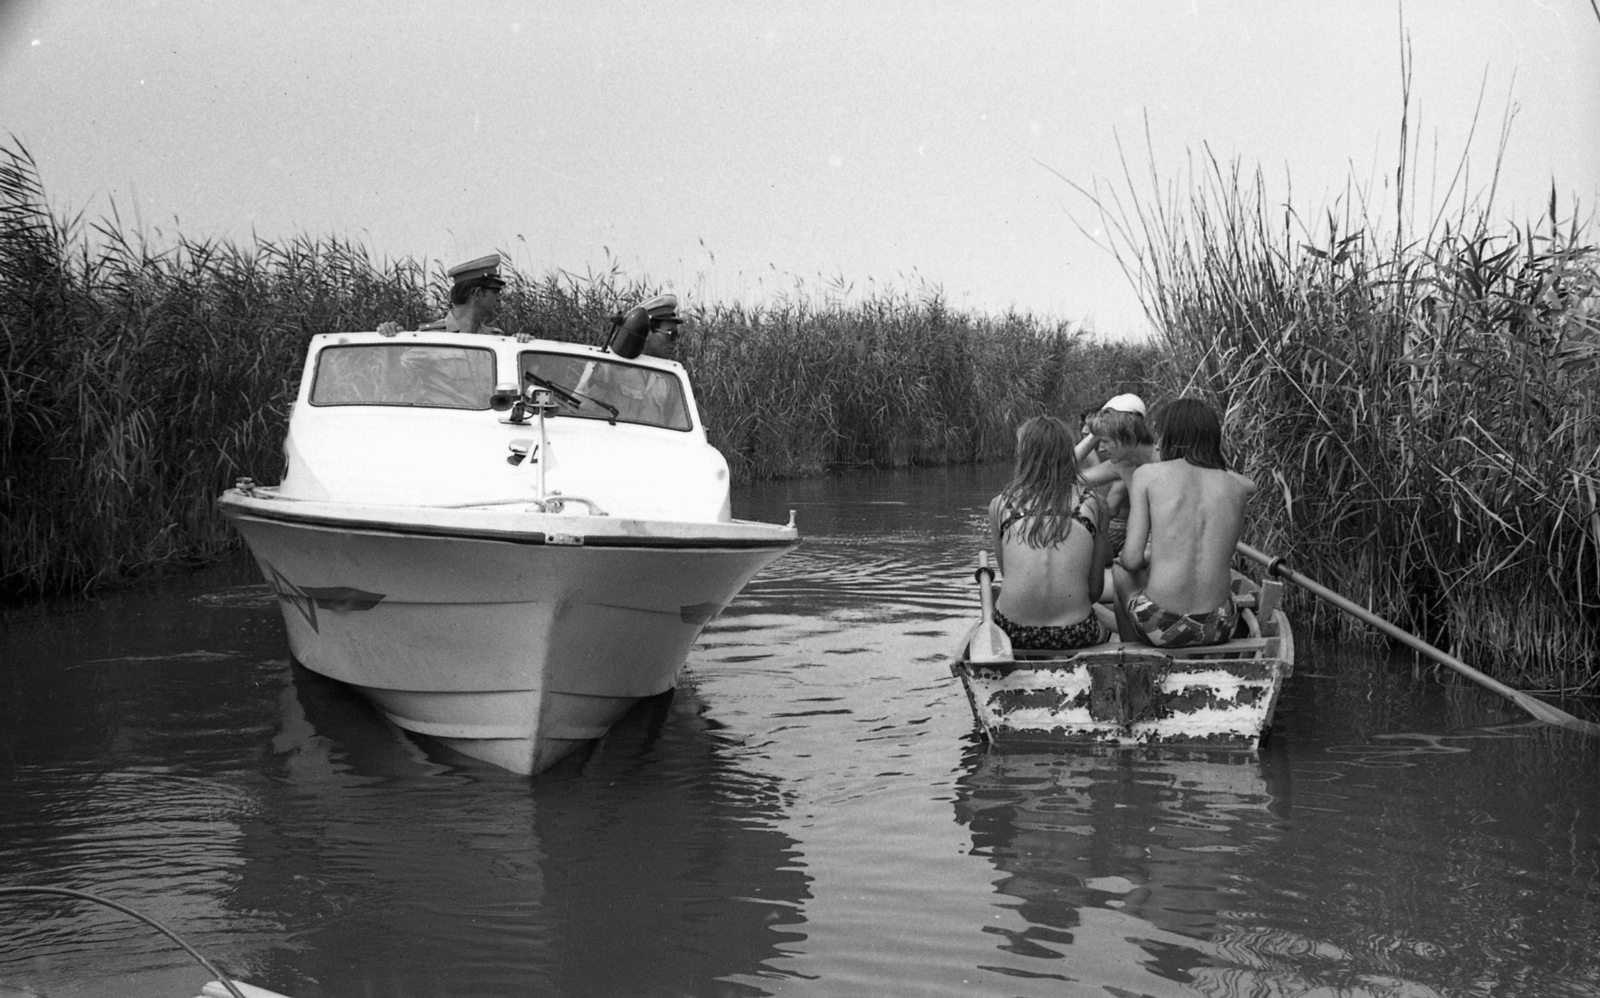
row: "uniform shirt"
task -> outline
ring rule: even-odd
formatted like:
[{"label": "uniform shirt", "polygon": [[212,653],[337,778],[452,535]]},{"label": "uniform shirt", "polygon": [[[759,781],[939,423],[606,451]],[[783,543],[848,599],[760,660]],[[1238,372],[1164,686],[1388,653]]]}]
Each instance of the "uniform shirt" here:
[{"label": "uniform shirt", "polygon": [[[460,332],[464,329],[453,308],[442,318],[418,327],[420,331],[443,331]],[[492,335],[506,335],[503,329],[488,325],[484,325],[479,328],[478,333]]]}]

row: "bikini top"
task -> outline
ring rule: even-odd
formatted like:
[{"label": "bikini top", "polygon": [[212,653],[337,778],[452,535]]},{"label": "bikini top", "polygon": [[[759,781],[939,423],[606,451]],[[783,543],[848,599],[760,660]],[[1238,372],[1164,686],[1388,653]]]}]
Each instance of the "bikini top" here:
[{"label": "bikini top", "polygon": [[[1080,498],[1069,515],[1083,525],[1091,537],[1097,536],[1097,526],[1093,519],[1086,516],[1082,511],[1083,503],[1092,495],[1092,490],[1082,489],[1080,493]],[[1003,538],[1011,525],[1019,520],[1023,519],[1028,515],[1006,506],[1005,511],[1006,515],[999,520],[998,527],[998,535]],[[1056,516],[1060,514],[1042,514],[1048,516]]]}]

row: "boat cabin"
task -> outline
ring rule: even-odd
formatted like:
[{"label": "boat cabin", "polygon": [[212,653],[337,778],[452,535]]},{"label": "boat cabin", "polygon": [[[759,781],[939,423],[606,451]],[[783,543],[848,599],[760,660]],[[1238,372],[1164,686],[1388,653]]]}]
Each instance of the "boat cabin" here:
[{"label": "boat cabin", "polygon": [[471,506],[561,495],[585,497],[590,508],[573,507],[573,512],[669,520],[728,521],[729,474],[725,458],[708,443],[685,371],[679,363],[645,356],[630,359],[584,344],[436,331],[317,335],[311,343],[286,442],[288,468],[278,494],[288,498],[369,504]]}]

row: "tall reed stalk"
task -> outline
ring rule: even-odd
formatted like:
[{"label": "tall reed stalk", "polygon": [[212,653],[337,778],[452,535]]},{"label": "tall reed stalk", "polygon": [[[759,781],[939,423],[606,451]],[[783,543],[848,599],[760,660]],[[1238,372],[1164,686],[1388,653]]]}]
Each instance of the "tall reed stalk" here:
[{"label": "tall reed stalk", "polygon": [[[22,146],[0,149],[0,600],[92,588],[163,566],[210,559],[238,542],[214,508],[217,495],[242,475],[273,483],[282,476],[281,444],[311,335],[372,327],[389,318],[411,327],[444,311],[444,268],[410,259],[373,261],[363,247],[337,238],[235,244],[183,239],[161,248],[124,233],[115,218],[92,225],[51,217],[34,164]],[[736,478],[819,473],[840,466],[978,461],[1010,455],[1016,423],[1040,411],[1077,412],[1113,391],[1142,389],[1149,349],[1095,343],[1064,323],[1011,314],[993,318],[949,310],[936,290],[874,294],[863,301],[799,294],[760,308],[689,300],[680,358],[690,371],[712,441],[727,455]],[[559,340],[599,342],[611,313],[664,289],[613,270],[508,276],[499,325]]]},{"label": "tall reed stalk", "polygon": [[1114,249],[1139,289],[1166,356],[1159,375],[1168,398],[1189,392],[1218,405],[1233,455],[1261,487],[1249,533],[1261,548],[1292,556],[1296,565],[1373,610],[1522,686],[1592,690],[1600,674],[1600,519],[1595,508],[1600,485],[1600,256],[1576,208],[1562,212],[1553,191],[1544,217],[1526,224],[1495,222],[1491,193],[1416,223],[1404,138],[1393,187],[1397,217],[1386,224],[1365,191],[1353,185],[1327,214],[1310,225],[1269,196],[1262,176],[1207,156],[1190,169],[1187,187],[1163,187],[1089,192],[1117,234]]}]

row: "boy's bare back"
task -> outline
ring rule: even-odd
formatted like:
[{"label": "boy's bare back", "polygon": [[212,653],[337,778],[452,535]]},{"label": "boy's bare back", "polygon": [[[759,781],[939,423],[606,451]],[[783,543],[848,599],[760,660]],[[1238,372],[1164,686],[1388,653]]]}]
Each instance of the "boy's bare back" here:
[{"label": "boy's bare back", "polygon": [[1242,532],[1246,503],[1257,487],[1249,478],[1234,472],[1200,467],[1183,460],[1170,460],[1143,465],[1134,472],[1131,488],[1128,533],[1122,556],[1123,565],[1132,571],[1148,564],[1147,595],[1165,609],[1179,613],[1208,613],[1231,599],[1231,561]]}]

